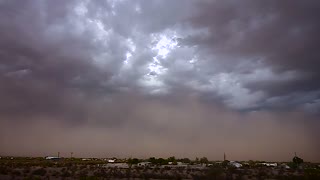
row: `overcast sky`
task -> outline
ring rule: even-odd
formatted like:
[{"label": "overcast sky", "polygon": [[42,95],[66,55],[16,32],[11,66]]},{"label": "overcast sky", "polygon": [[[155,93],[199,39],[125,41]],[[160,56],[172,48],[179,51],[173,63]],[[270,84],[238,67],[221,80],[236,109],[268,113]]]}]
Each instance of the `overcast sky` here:
[{"label": "overcast sky", "polygon": [[71,151],[78,157],[130,157],[171,156],[192,158],[205,156],[212,160],[221,160],[225,151],[229,160],[252,160],[290,161],[295,152],[307,161],[320,161],[319,121],[320,109],[320,34],[320,1],[270,0],[266,1],[246,0],[241,1],[233,0],[106,0],[102,1],[78,0],[0,0],[0,155],[28,155],[37,156],[56,155],[59,150],[63,156],[68,156]]}]

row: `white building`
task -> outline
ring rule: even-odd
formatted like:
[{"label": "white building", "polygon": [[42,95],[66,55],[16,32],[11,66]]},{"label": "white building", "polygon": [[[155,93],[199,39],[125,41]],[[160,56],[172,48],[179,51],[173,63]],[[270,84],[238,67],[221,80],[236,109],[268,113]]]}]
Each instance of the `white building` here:
[{"label": "white building", "polygon": [[261,164],[269,167],[277,167],[279,165],[276,163],[263,163]]},{"label": "white building", "polygon": [[47,160],[57,160],[61,158],[59,157],[48,156],[44,158]]},{"label": "white building", "polygon": [[115,163],[117,161],[114,159],[108,159],[108,163]]},{"label": "white building", "polygon": [[242,164],[235,161],[230,161],[229,164],[237,168],[243,167],[242,166]]},{"label": "white building", "polygon": [[282,163],[284,164],[279,165],[282,167],[286,169],[290,169],[290,167],[286,164]]}]

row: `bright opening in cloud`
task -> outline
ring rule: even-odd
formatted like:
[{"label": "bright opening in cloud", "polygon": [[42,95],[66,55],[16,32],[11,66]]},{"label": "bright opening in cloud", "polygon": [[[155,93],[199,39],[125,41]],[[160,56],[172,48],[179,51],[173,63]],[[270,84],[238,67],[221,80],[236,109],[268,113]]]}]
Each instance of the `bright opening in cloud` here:
[{"label": "bright opening in cloud", "polygon": [[154,37],[154,39],[157,43],[156,44],[152,49],[152,50],[156,50],[158,52],[157,55],[163,57],[161,58],[166,58],[167,56],[172,50],[176,48],[178,43],[177,44],[176,38],[178,37],[174,36],[173,35],[170,39],[168,36],[165,35],[161,35],[157,37]]}]

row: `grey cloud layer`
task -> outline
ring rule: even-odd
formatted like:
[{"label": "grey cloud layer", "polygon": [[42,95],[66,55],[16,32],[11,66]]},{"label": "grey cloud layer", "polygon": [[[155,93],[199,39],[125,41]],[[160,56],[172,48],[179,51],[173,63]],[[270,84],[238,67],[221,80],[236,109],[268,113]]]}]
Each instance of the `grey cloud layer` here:
[{"label": "grey cloud layer", "polygon": [[[277,1],[259,2],[251,0],[243,1],[198,1],[194,0],[182,1],[113,0],[101,1],[43,1],[39,0],[29,1],[1,0],[0,8],[0,120],[21,123],[37,121],[43,119],[61,122],[67,126],[82,128],[84,126],[118,128],[134,124],[149,129],[152,137],[160,137],[170,123],[169,119],[174,119],[177,126],[187,122],[202,129],[207,122],[196,119],[211,119],[210,110],[219,107],[216,111],[216,116],[239,113],[239,119],[246,119],[240,112],[260,111],[267,114],[296,111],[309,123],[307,130],[316,123],[308,113],[318,113],[320,109],[320,85],[317,81],[320,77],[318,69],[320,65],[318,49],[320,24],[317,19],[320,15],[318,10],[320,6],[317,1]],[[195,118],[186,118],[193,115],[185,112],[192,112],[192,106],[177,108],[189,102],[190,97],[204,110],[197,110]],[[312,138],[305,149],[318,149],[320,144],[312,144]],[[277,127],[282,116],[278,114],[270,119],[275,119]],[[315,131],[311,128],[305,139],[312,137]],[[215,121],[209,127],[213,127],[220,123]],[[228,121],[228,117],[223,117],[221,121]],[[295,129],[289,127],[288,134]],[[293,117],[285,114],[284,119]],[[162,107],[172,107],[172,111]],[[295,124],[302,124],[297,119]],[[249,117],[250,121],[257,117]],[[181,134],[189,134],[185,131]]]},{"label": "grey cloud layer", "polygon": [[[303,2],[297,1],[270,1],[266,2],[246,1],[242,2],[228,1],[223,3],[216,1],[201,1],[198,3],[199,11],[190,20],[194,28],[202,28],[208,31],[207,36],[199,35],[194,36],[192,35],[182,40],[184,44],[191,46],[197,45],[200,51],[204,52],[205,56],[209,58],[210,67],[221,64],[218,62],[225,61],[221,70],[239,77],[236,81],[250,91],[250,95],[261,91],[266,95],[261,99],[257,98],[256,102],[258,106],[271,105],[267,103],[269,98],[281,98],[289,95],[296,99],[295,93],[299,93],[299,96],[306,96],[305,101],[299,103],[311,102],[315,99],[307,99],[308,93],[319,92],[319,85],[316,81],[319,77],[319,54],[318,49],[320,41],[318,33],[320,29],[320,24],[316,21],[319,14],[319,3],[315,1],[307,1]],[[295,106],[300,104],[287,104]],[[243,76],[249,77],[242,80]],[[319,96],[313,98],[318,99]]]},{"label": "grey cloud layer", "polygon": [[318,94],[319,84],[313,80],[319,78],[317,70],[319,63],[319,56],[317,52],[319,23],[316,22],[318,3],[313,1],[301,2],[279,2],[273,1],[261,3],[246,1],[241,3],[234,1],[219,2],[203,1],[171,2],[169,7],[165,1],[125,1],[83,2],[63,1],[52,2],[40,1],[2,1],[1,6],[1,68],[2,78],[11,78],[11,82],[17,81],[16,76],[23,79],[26,84],[30,81],[37,84],[46,83],[55,84],[56,88],[73,88],[86,93],[99,91],[103,94],[121,90],[135,90],[153,94],[173,93],[182,89],[187,89],[208,95],[208,98],[220,99],[229,107],[237,109],[263,108],[272,106],[268,101],[272,98],[280,99],[290,95],[306,96],[305,100],[297,104],[288,104],[288,106],[302,106],[306,103],[311,103],[320,97],[307,98],[310,93]]}]

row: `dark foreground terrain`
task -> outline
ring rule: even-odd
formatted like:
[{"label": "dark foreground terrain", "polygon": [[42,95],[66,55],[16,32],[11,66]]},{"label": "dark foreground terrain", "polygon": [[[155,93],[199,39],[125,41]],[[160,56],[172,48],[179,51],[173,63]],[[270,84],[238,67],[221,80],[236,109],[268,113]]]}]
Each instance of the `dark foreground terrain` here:
[{"label": "dark foreground terrain", "polygon": [[153,164],[147,161],[138,163],[130,162],[127,160],[118,160],[117,162],[109,163],[105,160],[99,159],[83,159],[69,158],[54,160],[47,160],[44,158],[22,158],[2,157],[0,160],[0,180],[11,179],[233,179],[237,180],[258,179],[306,179],[315,180],[320,179],[320,169],[319,164],[305,163],[297,167],[291,168],[283,163],[273,167],[265,166],[256,162],[241,162],[242,166],[237,168],[225,162],[209,162],[205,164],[189,163],[169,164]]}]

